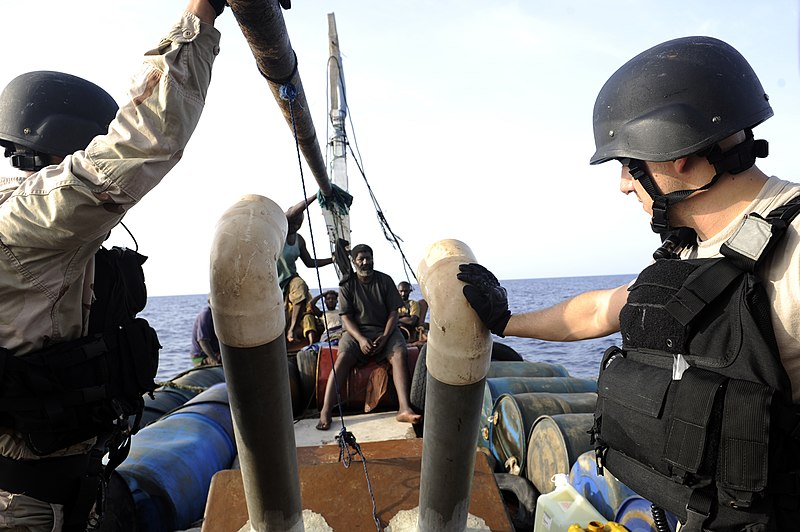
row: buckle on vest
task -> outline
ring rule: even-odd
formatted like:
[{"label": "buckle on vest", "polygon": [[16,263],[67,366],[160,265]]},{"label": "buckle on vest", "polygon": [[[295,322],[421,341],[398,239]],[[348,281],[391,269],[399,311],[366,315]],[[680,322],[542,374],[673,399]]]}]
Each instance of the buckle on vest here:
[{"label": "buckle on vest", "polygon": [[712,501],[708,496],[694,489],[686,506],[687,518],[686,522],[681,528],[681,532],[703,532],[702,524],[709,518]]},{"label": "buckle on vest", "polygon": [[603,463],[607,449],[607,447],[601,447],[597,446],[594,451],[595,451],[596,472],[598,476],[604,476],[604,468]]}]

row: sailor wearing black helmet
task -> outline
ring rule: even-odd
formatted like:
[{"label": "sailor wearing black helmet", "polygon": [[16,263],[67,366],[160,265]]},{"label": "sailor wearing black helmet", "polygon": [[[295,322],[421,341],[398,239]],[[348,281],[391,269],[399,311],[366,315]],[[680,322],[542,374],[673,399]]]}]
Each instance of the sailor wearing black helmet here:
[{"label": "sailor wearing black helmet", "polygon": [[[19,75],[0,93],[0,143],[12,165],[22,171],[19,177],[0,177],[0,347],[4,367],[0,408],[0,529],[35,531],[84,530],[100,479],[97,471],[87,471],[100,463],[108,442],[81,427],[61,427],[57,437],[47,438],[47,421],[42,419],[36,437],[19,429],[25,408],[6,398],[12,389],[26,389],[25,382],[7,382],[10,373],[25,374],[18,369],[32,360],[32,353],[61,354],[59,346],[85,338],[89,325],[95,255],[110,230],[119,223],[126,211],[151,190],[178,161],[200,117],[221,35],[212,25],[226,3],[222,0],[190,0],[186,10],[158,47],[145,56],[143,69],[134,79],[127,101],[120,107],[103,89],[84,79],[58,72],[42,71]],[[54,416],[63,405],[49,404]],[[69,442],[60,448],[57,441]]]},{"label": "sailor wearing black helmet", "polygon": [[800,246],[799,185],[766,175],[754,163],[767,155],[767,142],[755,139],[751,130],[774,114],[759,79],[744,57],[730,45],[711,37],[687,37],[664,42],[635,56],[610,77],[597,96],[593,117],[596,151],[589,163],[621,162],[620,191],[637,196],[663,241],[652,264],[631,285],[581,294],[553,307],[512,316],[508,309],[505,290],[485,267],[475,264],[460,266],[465,296],[492,333],[557,341],[597,338],[620,331],[624,345],[607,351],[601,364],[598,405],[593,436],[600,468],[604,466],[640,494],[679,516],[686,530],[787,530],[795,528],[800,512],[800,465],[797,458],[800,433]]}]

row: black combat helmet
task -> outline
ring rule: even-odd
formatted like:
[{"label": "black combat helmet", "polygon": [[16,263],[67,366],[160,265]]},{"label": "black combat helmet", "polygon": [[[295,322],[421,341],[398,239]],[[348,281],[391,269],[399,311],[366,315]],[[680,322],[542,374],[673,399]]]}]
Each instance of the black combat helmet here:
[{"label": "black combat helmet", "polygon": [[[695,36],[671,40],[646,50],[626,63],[613,74],[601,89],[594,106],[593,121],[596,151],[589,161],[593,165],[616,159],[620,160],[653,200],[652,229],[667,240],[675,229],[669,219],[670,206],[688,198],[696,192],[709,189],[726,173],[737,174],[752,167],[757,157],[765,157],[768,153],[767,141],[753,139],[752,128],[774,115],[767,96],[753,69],[741,54],[725,42],[709,37]],[[691,155],[703,156],[715,167],[715,176],[700,188],[662,193],[646,167],[645,161],[661,162],[674,160]],[[741,131],[745,131],[745,140],[723,152],[719,142]]]},{"label": "black combat helmet", "polygon": [[15,145],[31,152],[62,157],[85,148],[96,135],[106,133],[118,109],[116,102],[106,91],[91,82],[69,74],[51,71],[36,71],[19,75],[7,85],[0,96],[0,145],[6,147],[6,157],[12,156]]},{"label": "black combat helmet", "polygon": [[591,164],[626,158],[657,162],[673,160],[696,153],[740,131],[754,127],[773,115],[767,96],[753,69],[741,54],[727,43],[711,37],[695,36],[671,40],[648,49],[627,62],[613,74],[600,91],[594,107],[593,120],[596,151],[590,160]]}]

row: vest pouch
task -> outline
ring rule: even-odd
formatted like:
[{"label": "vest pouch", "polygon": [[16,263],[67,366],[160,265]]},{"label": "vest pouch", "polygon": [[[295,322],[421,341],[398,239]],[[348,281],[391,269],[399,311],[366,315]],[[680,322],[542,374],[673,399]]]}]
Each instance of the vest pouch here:
[{"label": "vest pouch", "polygon": [[[760,531],[773,515],[772,497],[768,497],[768,470],[782,466],[770,460],[769,445],[770,411],[774,393],[765,385],[726,377],[707,370],[691,367],[684,371],[681,380],[672,380],[671,370],[657,367],[624,356],[611,356],[601,371],[598,386],[597,441],[604,454],[604,464],[618,479],[649,500],[684,519],[690,498],[700,493],[711,501],[709,520],[705,524],[709,530],[738,531],[749,525]],[[627,353],[637,357],[641,353]]]},{"label": "vest pouch", "polygon": [[671,384],[671,370],[646,365],[622,356],[612,356],[601,370],[598,382],[598,399],[596,416],[599,430],[597,436],[601,445],[617,449],[640,462],[655,466],[660,465],[663,473],[668,474],[661,461],[666,429],[662,420],[665,413],[670,414],[666,400]]},{"label": "vest pouch", "polygon": [[[769,444],[770,416],[773,393],[766,385],[747,381],[731,380],[726,390],[717,469],[719,501],[722,505],[747,509],[767,487],[768,472],[770,468]],[[773,468],[787,466],[786,461],[782,464],[772,464]]]},{"label": "vest pouch", "polygon": [[599,438],[603,445],[610,446],[631,458],[680,483],[693,484],[715,475],[716,451],[719,440],[719,419],[721,415],[724,377],[708,371],[691,367],[684,372],[681,380],[672,380],[672,369],[648,365],[625,356],[611,359],[601,372],[598,385],[600,416]]},{"label": "vest pouch", "polygon": [[139,412],[139,403],[142,399],[142,394],[154,391],[156,386],[154,380],[158,369],[160,345],[155,331],[143,318],[137,318],[114,333],[116,349],[114,349],[116,360],[109,365],[110,381],[112,385],[111,396],[118,400],[125,415],[133,415]]}]

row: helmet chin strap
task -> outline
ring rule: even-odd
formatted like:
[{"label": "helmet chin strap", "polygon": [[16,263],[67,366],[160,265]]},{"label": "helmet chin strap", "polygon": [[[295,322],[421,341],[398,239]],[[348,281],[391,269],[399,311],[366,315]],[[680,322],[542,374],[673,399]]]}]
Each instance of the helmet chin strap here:
[{"label": "helmet chin strap", "polygon": [[724,173],[737,174],[743,172],[753,166],[756,158],[762,158],[768,156],[768,143],[764,140],[754,140],[752,129],[746,129],[746,140],[723,152],[718,143],[696,154],[704,157],[715,167],[715,174],[709,182],[703,186],[695,189],[686,189],[663,194],[658,187],[642,160],[634,159],[627,159],[627,165],[631,176],[640,183],[653,201],[651,227],[653,231],[662,235],[662,240],[675,228],[670,224],[668,212],[670,206],[682,201],[697,192],[707,190],[717,182]]},{"label": "helmet chin strap", "polygon": [[668,211],[669,207],[687,198],[696,192],[706,190],[716,183],[722,174],[716,173],[706,185],[696,189],[686,189],[663,194],[648,171],[644,162],[636,159],[630,159],[627,166],[632,177],[640,183],[652,200],[652,210],[651,229],[663,237],[675,228],[670,224]]}]

